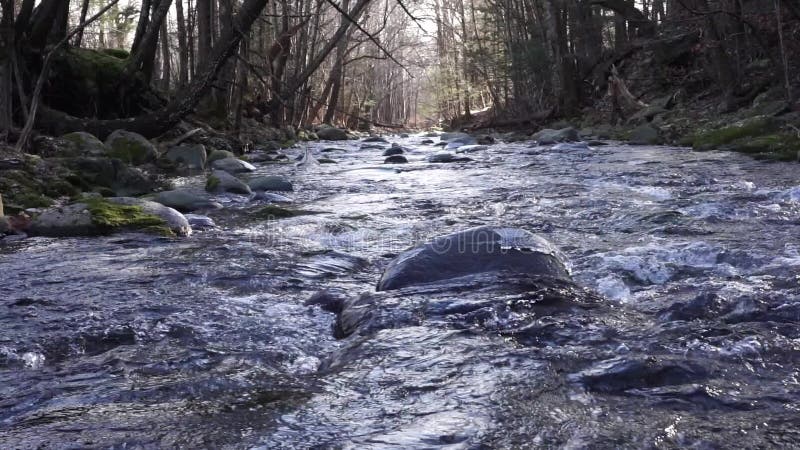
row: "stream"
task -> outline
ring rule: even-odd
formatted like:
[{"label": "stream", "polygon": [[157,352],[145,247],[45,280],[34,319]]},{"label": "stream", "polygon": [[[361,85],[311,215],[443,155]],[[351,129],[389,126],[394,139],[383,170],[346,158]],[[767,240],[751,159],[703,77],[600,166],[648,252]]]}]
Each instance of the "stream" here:
[{"label": "stream", "polygon": [[[272,221],[255,219],[249,214],[266,204],[236,195],[220,195],[225,208],[209,214],[219,227],[176,240],[133,233],[94,238],[0,240],[0,448],[226,448],[289,449],[692,448],[800,448],[800,178],[797,164],[769,163],[726,152],[695,152],[684,148],[613,145],[565,150],[526,142],[499,143],[469,154],[471,162],[431,163],[425,158],[443,149],[422,143],[422,135],[389,139],[405,147],[409,164],[383,165],[382,149],[361,150],[357,141],[308,143],[312,155],[336,159],[337,165],[256,164],[258,174],[282,174],[294,183],[293,206],[314,213]],[[437,285],[374,293],[385,266],[403,250],[436,237],[482,225],[522,228],[545,238],[561,250],[576,284],[542,282],[524,277],[479,275]],[[337,316],[307,301],[319,295],[355,301],[371,315],[348,333],[336,333]],[[202,186],[204,177],[185,177],[177,184]],[[293,158],[305,150],[296,147],[285,151]]]}]

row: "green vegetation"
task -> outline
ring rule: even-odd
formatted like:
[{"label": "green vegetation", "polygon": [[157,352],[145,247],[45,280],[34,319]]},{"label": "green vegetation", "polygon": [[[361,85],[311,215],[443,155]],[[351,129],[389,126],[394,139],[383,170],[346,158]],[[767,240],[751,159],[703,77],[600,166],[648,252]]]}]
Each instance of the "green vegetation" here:
[{"label": "green vegetation", "polygon": [[133,229],[149,233],[157,234],[165,236],[174,236],[174,234],[162,219],[157,216],[145,213],[141,207],[133,205],[123,205],[112,203],[101,198],[93,197],[88,197],[81,200],[87,207],[92,216],[92,222],[102,230],[109,232],[120,228],[127,229]]},{"label": "green vegetation", "polygon": [[707,150],[719,148],[740,139],[751,137],[759,136],[776,129],[777,125],[772,118],[761,116],[752,119],[741,121],[731,126],[697,132],[691,138],[691,142],[694,149],[699,150]]},{"label": "green vegetation", "polygon": [[219,178],[212,175],[208,177],[205,187],[206,191],[210,192],[214,192],[220,184],[220,180]]}]

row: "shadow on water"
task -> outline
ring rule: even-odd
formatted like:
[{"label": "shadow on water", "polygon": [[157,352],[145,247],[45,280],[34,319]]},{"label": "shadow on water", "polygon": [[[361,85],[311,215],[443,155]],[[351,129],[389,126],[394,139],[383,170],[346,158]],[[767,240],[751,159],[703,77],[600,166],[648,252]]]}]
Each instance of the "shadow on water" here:
[{"label": "shadow on water", "polygon": [[[254,216],[263,204],[235,196],[219,198],[227,207],[212,215],[220,227],[177,240],[130,235],[85,239],[33,239],[0,243],[0,272],[3,282],[0,304],[0,439],[3,448],[125,447],[288,448],[789,448],[800,442],[800,330],[800,246],[796,239],[800,218],[800,193],[794,165],[766,164],[728,153],[696,153],[678,148],[612,146],[570,153],[520,144],[500,144],[470,153],[471,162],[429,164],[427,156],[440,151],[415,136],[398,140],[407,150],[408,165],[383,166],[382,149],[361,150],[351,141],[331,156],[339,163],[309,167],[258,165],[258,174],[284,174],[295,183],[292,208],[315,212],[271,221]],[[546,237],[564,252],[575,283],[498,271],[383,292],[373,290],[389,261],[412,244],[487,223],[522,228]]]}]

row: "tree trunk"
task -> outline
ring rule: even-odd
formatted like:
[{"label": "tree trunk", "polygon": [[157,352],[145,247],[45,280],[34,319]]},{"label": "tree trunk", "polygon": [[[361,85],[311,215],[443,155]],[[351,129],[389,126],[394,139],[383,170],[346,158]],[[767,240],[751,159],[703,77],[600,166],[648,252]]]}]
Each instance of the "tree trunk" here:
[{"label": "tree trunk", "polygon": [[[348,39],[343,38],[337,43],[336,53],[336,57],[333,68],[330,75],[332,81],[329,102],[323,119],[323,123],[332,123],[338,102],[343,75],[343,69],[344,59],[348,44]],[[340,27],[349,27],[351,22],[343,15],[340,19]],[[349,8],[349,0],[342,0],[342,9],[347,12]]]},{"label": "tree trunk", "polygon": [[232,54],[268,2],[268,0],[245,0],[234,20],[234,25],[228,32],[221,36],[209,53],[206,64],[188,86],[180,90],[172,101],[161,109],[145,115],[126,119],[98,120],[77,118],[48,108],[42,108],[37,121],[38,127],[54,135],[60,135],[74,131],[87,131],[104,140],[110,133],[117,129],[123,129],[136,132],[150,138],[157,137],[179,122],[185,115],[189,114],[208,91],[213,81],[224,64]]},{"label": "tree trunk", "polygon": [[202,67],[206,65],[210,55],[212,39],[211,34],[212,33],[211,26],[212,17],[211,14],[211,0],[197,0],[195,17],[197,25],[197,53],[196,57],[197,67]]},{"label": "tree trunk", "polygon": [[160,37],[161,45],[161,89],[165,92],[169,92],[171,77],[171,63],[170,58],[171,58],[169,45],[168,22],[166,18],[162,21]]},{"label": "tree trunk", "polygon": [[187,41],[186,23],[183,8],[183,0],[178,0],[175,2],[176,12],[179,61],[178,80],[178,87],[182,88],[187,85],[189,77],[189,46],[194,44]]}]

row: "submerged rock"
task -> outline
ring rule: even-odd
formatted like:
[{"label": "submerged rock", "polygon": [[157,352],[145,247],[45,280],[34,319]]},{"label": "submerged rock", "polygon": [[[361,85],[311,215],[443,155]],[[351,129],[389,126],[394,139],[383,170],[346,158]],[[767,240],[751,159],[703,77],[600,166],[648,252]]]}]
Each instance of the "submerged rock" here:
[{"label": "submerged rock", "polygon": [[383,152],[383,156],[403,155],[404,151],[402,147],[393,145],[392,147],[388,149]]},{"label": "submerged rock", "polygon": [[193,214],[186,214],[185,216],[188,222],[193,230],[202,230],[215,228],[217,227],[214,221],[210,218],[206,216]]},{"label": "submerged rock", "polygon": [[215,193],[228,192],[247,195],[251,194],[253,192],[248,185],[234,176],[227,172],[219,170],[214,170],[207,180],[206,187],[207,191]]},{"label": "submerged rock", "polygon": [[573,143],[562,143],[554,145],[550,150],[559,151],[575,151],[590,150],[589,144],[585,142],[575,142]]},{"label": "submerged rock", "polygon": [[399,155],[393,155],[388,157],[384,159],[384,164],[397,164],[408,163],[408,161],[406,157],[398,154]]},{"label": "submerged rock", "polygon": [[235,173],[252,172],[256,170],[255,166],[245,161],[235,158],[225,158],[223,159],[216,160],[211,163],[212,168],[231,173]]},{"label": "submerged rock", "polygon": [[486,150],[488,149],[488,146],[484,145],[465,145],[457,148],[456,153],[471,153]]},{"label": "submerged rock", "polygon": [[388,142],[385,138],[378,136],[371,136],[366,138],[362,139],[362,142],[368,143],[371,142],[388,143]]},{"label": "submerged rock", "polygon": [[182,212],[188,212],[203,209],[218,209],[223,208],[221,204],[210,199],[208,195],[204,192],[193,189],[182,188],[173,190],[161,192],[157,194],[153,197],[153,201],[175,209]]},{"label": "submerged rock", "polygon": [[450,153],[439,153],[430,156],[427,158],[429,162],[434,163],[440,163],[463,162],[468,162],[473,160],[471,158],[463,157],[457,157]]},{"label": "submerged rock", "polygon": [[152,162],[157,159],[158,154],[154,145],[144,137],[138,134],[124,130],[116,130],[107,137],[105,144],[110,156],[121,159],[125,162],[136,165]]},{"label": "submerged rock", "polygon": [[252,199],[256,201],[264,201],[272,203],[294,203],[293,199],[282,195],[269,192],[256,192]]},{"label": "submerged rock", "polygon": [[378,283],[377,290],[383,291],[486,272],[509,271],[527,275],[544,275],[561,279],[570,278],[559,251],[545,239],[521,229],[486,226],[482,226],[437,238],[430,242],[403,252],[389,264]]},{"label": "submerged rock", "polygon": [[293,186],[291,182],[282,176],[270,175],[272,176],[262,176],[249,180],[248,185],[252,191],[273,191],[288,192],[293,191]]}]

